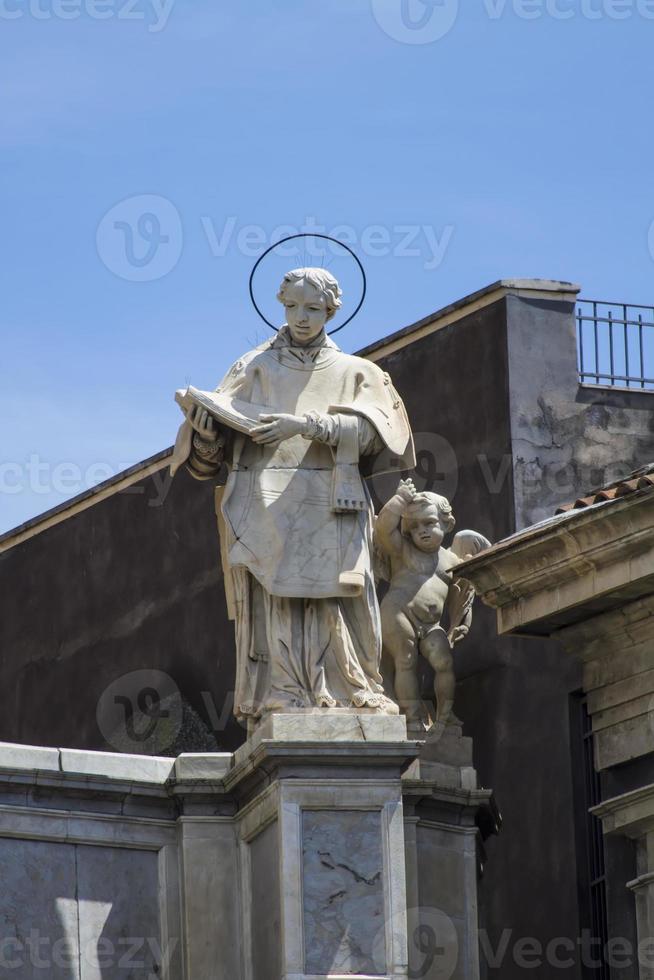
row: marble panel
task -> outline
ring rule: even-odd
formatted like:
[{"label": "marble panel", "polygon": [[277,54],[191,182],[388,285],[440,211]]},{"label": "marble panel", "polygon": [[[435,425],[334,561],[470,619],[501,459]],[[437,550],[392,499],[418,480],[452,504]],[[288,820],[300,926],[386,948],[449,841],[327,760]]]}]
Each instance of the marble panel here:
[{"label": "marble panel", "polygon": [[302,815],[303,885],[303,903],[305,972],[310,975],[365,974],[369,976],[380,975],[386,964],[380,964],[378,936],[384,925],[384,896],[381,815],[379,811],[349,810],[336,811],[304,810]]}]

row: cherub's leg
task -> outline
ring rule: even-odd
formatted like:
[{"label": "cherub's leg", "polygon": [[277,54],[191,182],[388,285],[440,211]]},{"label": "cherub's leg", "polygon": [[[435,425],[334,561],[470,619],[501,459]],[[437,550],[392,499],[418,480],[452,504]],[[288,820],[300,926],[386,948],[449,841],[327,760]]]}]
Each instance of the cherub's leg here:
[{"label": "cherub's leg", "polygon": [[410,621],[400,610],[382,609],[383,650],[392,658],[395,673],[394,680],[395,693],[400,707],[409,721],[420,719],[421,707],[417,669],[418,648],[414,630]]},{"label": "cherub's leg", "polygon": [[435,627],[420,641],[420,652],[429,662],[435,672],[434,683],[437,710],[436,715],[436,722],[446,722],[452,711],[454,701],[456,681],[451,647],[445,631],[440,627]]}]

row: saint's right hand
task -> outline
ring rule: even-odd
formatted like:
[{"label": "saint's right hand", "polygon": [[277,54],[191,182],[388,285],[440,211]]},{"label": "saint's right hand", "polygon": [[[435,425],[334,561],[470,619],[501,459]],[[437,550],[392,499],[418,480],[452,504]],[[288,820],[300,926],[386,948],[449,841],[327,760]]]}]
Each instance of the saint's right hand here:
[{"label": "saint's right hand", "polygon": [[208,442],[215,442],[218,437],[218,432],[213,419],[208,412],[197,404],[187,411],[186,416],[195,431],[199,434],[201,438]]}]

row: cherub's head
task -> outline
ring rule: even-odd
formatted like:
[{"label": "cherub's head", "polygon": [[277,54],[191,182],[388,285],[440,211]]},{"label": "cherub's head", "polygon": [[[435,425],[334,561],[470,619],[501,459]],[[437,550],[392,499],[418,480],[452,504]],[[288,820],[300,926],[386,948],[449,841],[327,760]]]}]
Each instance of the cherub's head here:
[{"label": "cherub's head", "polygon": [[449,501],[443,496],[429,492],[423,492],[415,495],[410,503],[406,505],[402,521],[402,532],[410,537],[415,547],[424,552],[436,552],[442,544],[444,537],[455,527],[455,521]]},{"label": "cherub's head", "polygon": [[296,344],[305,345],[310,343],[319,336],[327,321],[333,317],[342,304],[340,298],[342,293],[336,279],[323,268],[300,268],[286,273],[276,298],[285,306],[287,324],[293,340]]}]

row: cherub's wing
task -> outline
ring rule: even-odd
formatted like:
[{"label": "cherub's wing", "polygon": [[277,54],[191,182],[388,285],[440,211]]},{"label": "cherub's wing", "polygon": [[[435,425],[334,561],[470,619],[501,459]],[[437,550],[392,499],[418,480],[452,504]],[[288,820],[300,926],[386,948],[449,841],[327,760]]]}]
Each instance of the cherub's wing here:
[{"label": "cherub's wing", "polygon": [[467,558],[471,558],[483,551],[491,547],[491,543],[485,536],[478,532],[471,530],[462,530],[456,534],[449,549],[462,561]]},{"label": "cherub's wing", "polygon": [[[475,596],[475,591],[471,583],[462,578],[456,578],[456,566],[453,571],[455,576],[449,591],[447,602],[447,609],[449,625],[448,636],[452,640],[455,629],[464,623],[470,615]],[[450,549],[461,561],[473,557],[491,546],[491,542],[484,536],[478,532],[464,529],[456,534],[452,543]]]}]

